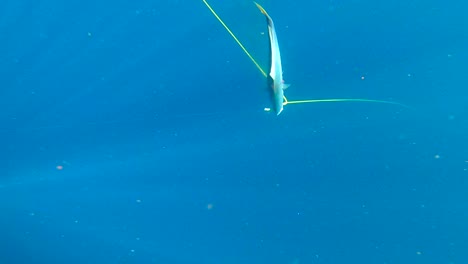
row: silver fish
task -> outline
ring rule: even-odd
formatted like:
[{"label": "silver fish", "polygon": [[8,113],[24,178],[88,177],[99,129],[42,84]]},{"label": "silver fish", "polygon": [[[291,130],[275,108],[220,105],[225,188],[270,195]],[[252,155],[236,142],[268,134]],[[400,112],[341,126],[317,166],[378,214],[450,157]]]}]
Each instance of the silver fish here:
[{"label": "silver fish", "polygon": [[258,4],[259,3],[254,2],[261,12],[265,15],[267,22],[269,35],[270,49],[270,72],[267,77],[268,81],[268,85],[272,102],[273,102],[273,109],[278,116],[283,110],[284,102],[284,91],[289,85],[284,83],[282,75],[283,74],[282,69],[280,52],[276,33],[273,21],[263,7]]}]

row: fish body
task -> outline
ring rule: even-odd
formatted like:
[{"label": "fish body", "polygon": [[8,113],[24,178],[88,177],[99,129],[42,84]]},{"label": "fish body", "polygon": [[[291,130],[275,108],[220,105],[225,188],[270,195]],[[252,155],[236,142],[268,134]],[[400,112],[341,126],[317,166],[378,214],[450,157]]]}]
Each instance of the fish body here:
[{"label": "fish body", "polygon": [[285,84],[282,75],[283,74],[282,70],[281,57],[277,37],[273,21],[263,7],[258,4],[259,3],[254,2],[261,12],[266,17],[268,28],[270,48],[270,71],[267,77],[268,84],[270,96],[272,101],[273,109],[278,116],[283,110],[284,102],[284,91],[289,85]]}]

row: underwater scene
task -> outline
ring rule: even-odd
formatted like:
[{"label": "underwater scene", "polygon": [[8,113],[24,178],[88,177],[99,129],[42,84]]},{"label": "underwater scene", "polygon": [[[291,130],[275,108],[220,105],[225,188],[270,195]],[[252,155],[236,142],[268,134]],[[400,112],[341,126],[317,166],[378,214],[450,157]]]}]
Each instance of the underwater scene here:
[{"label": "underwater scene", "polygon": [[409,0],[383,1],[357,0],[296,1],[204,0],[36,1],[8,0],[0,2],[0,264],[117,263],[205,264],[468,264],[468,25],[466,1]]}]

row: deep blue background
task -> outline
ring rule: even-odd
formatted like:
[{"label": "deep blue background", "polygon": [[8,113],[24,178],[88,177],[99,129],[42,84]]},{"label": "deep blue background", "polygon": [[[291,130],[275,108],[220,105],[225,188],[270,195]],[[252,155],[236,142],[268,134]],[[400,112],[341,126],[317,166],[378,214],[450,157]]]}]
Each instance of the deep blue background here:
[{"label": "deep blue background", "polygon": [[[260,1],[274,19],[282,51],[285,81],[292,84],[286,93],[290,100],[329,98],[363,98],[399,101],[411,108],[373,103],[343,103],[288,105],[279,117],[262,111],[268,104],[265,80],[200,0],[44,1],[1,1],[0,7],[0,263],[185,263],[192,264],[268,263],[272,264],[327,263],[468,263],[468,75],[468,25],[466,1],[367,1]],[[250,1],[214,1],[210,3],[266,69],[268,45],[264,18]]]}]

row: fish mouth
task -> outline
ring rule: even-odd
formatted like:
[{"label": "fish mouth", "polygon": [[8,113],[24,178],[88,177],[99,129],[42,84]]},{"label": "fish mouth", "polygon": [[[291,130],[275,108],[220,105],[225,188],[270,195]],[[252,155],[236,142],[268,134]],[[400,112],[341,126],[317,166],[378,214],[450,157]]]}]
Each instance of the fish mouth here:
[{"label": "fish mouth", "polygon": [[283,98],[284,97],[280,94],[275,93],[275,92],[272,88],[271,92],[270,97],[271,98],[272,108],[277,115],[279,115],[283,110],[284,103]]},{"label": "fish mouth", "polygon": [[276,111],[277,115],[281,114],[281,113],[283,110],[283,101],[281,96],[281,102],[280,104],[277,100]]}]

